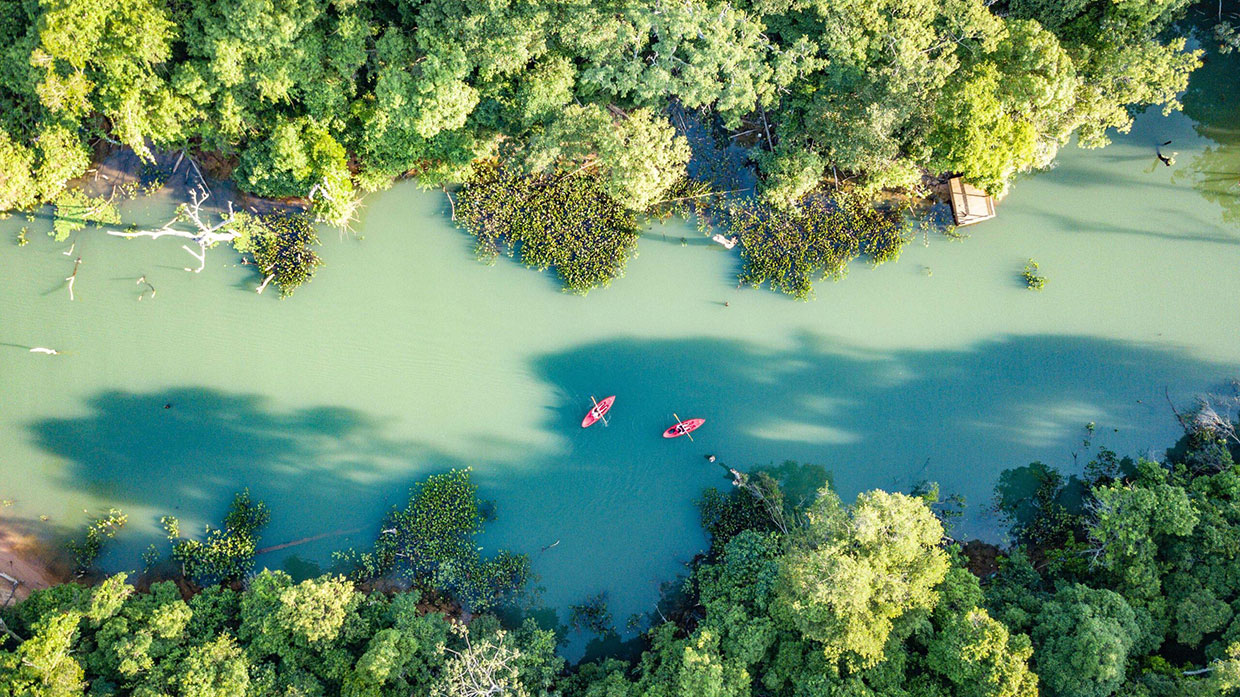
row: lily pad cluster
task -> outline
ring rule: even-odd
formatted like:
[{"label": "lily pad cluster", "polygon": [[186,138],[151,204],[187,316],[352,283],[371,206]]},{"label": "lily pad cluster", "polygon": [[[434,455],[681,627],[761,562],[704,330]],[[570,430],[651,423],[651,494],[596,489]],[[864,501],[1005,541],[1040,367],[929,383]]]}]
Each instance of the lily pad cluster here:
[{"label": "lily pad cluster", "polygon": [[1044,288],[1047,282],[1047,278],[1040,274],[1039,264],[1031,258],[1026,263],[1022,273],[1022,277],[1026,285],[1029,290],[1040,291]]},{"label": "lily pad cluster", "polygon": [[902,247],[910,238],[910,222],[903,208],[883,208],[820,196],[808,197],[797,207],[783,208],[752,200],[733,203],[727,211],[727,223],[732,233],[740,237],[745,266],[739,278],[742,283],[757,287],[767,283],[773,288],[801,300],[811,298],[814,280],[827,279],[838,280],[844,276],[849,262],[864,253],[876,265],[896,259]]},{"label": "lily pad cluster", "polygon": [[529,573],[529,557],[502,550],[493,558],[483,559],[473,536],[483,531],[484,504],[477,496],[477,489],[471,478],[471,470],[467,468],[433,476],[413,487],[405,508],[392,511],[385,517],[372,551],[359,553],[352,550],[337,555],[338,560],[353,568],[352,575],[357,580],[396,575],[411,581],[414,585],[449,594],[471,610],[482,610],[492,607],[506,594],[524,586]]},{"label": "lily pad cluster", "polygon": [[260,216],[239,213],[233,224],[241,235],[233,241],[234,247],[241,252],[251,254],[258,269],[264,279],[271,274],[283,297],[291,295],[298,286],[311,280],[317,268],[323,263],[314,248],[320,244],[312,219],[308,214],[285,212]]},{"label": "lily pad cluster", "polygon": [[635,254],[638,237],[636,216],[606,192],[603,184],[597,176],[587,172],[577,172],[530,175],[492,163],[479,166],[460,192],[455,215],[457,222],[477,238],[477,253],[482,260],[494,260],[502,250],[510,256],[518,254],[525,265],[541,271],[554,268],[567,291],[583,295],[593,288],[605,286],[613,279],[622,276],[627,260]]}]

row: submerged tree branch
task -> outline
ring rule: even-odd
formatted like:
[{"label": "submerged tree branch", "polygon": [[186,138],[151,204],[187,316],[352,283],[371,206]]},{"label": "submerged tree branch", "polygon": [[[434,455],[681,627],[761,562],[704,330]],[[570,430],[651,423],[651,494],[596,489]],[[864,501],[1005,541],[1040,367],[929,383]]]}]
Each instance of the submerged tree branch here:
[{"label": "submerged tree branch", "polygon": [[[200,273],[205,267],[205,257],[208,249],[221,242],[232,242],[241,235],[230,226],[236,218],[231,202],[228,203],[227,213],[223,215],[221,221],[213,225],[203,219],[202,205],[211,197],[207,191],[190,190],[190,202],[179,207],[174,218],[159,228],[155,229],[125,231],[109,230],[107,234],[125,238],[146,237],[152,239],[171,236],[190,240],[198,245],[198,252],[188,245],[182,245],[199,263],[198,269],[184,268],[187,272]],[[191,223],[195,229],[188,230],[175,227],[179,223]]]}]

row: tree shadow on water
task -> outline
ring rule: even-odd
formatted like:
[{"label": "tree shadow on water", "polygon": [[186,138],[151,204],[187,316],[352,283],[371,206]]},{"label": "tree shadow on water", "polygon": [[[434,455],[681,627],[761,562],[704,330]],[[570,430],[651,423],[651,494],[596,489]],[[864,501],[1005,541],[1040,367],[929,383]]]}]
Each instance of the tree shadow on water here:
[{"label": "tree shadow on water", "polygon": [[[608,446],[624,448],[637,468],[643,459],[657,463],[650,475],[661,480],[659,488],[720,485],[718,468],[704,466],[699,458],[711,453],[730,465],[744,468],[792,460],[824,465],[845,497],[868,488],[907,490],[922,480],[939,481],[945,493],[963,493],[973,505],[963,533],[989,535],[982,510],[988,507],[1000,471],[1040,459],[1069,468],[1087,422],[1098,423],[1098,443],[1123,452],[1165,447],[1175,440],[1176,424],[1162,392],[1167,385],[1184,399],[1228,377],[1237,368],[1200,361],[1172,348],[1084,337],[1012,336],[957,350],[861,350],[824,337],[803,334],[792,349],[774,350],[729,340],[625,340],[600,342],[541,359],[537,370],[564,395],[617,394]],[[683,417],[707,418],[694,443],[676,447],[659,441],[659,431],[671,424],[673,410]],[[564,426],[580,418],[581,404],[565,405],[553,419]],[[693,464],[672,466],[679,459]]]},{"label": "tree shadow on water", "polygon": [[369,535],[385,508],[397,502],[420,470],[441,471],[462,463],[412,443],[394,441],[383,433],[378,419],[344,408],[314,407],[281,411],[272,408],[262,396],[184,387],[145,393],[105,391],[90,399],[84,416],[43,420],[30,426],[39,447],[68,461],[61,475],[64,487],[80,489],[120,507],[144,506],[191,521],[218,525],[233,493],[245,488],[272,505],[274,515],[267,539],[363,526]]},{"label": "tree shadow on water", "polygon": [[[995,486],[1002,471],[1041,459],[1070,475],[1089,422],[1097,424],[1091,445],[1135,455],[1172,444],[1179,430],[1164,396],[1164,386],[1178,402],[1227,378],[1238,367],[1197,360],[1175,347],[1075,336],[1009,336],[957,349],[880,351],[806,333],[784,348],[720,339],[616,339],[593,342],[536,358],[533,371],[560,398],[546,410],[545,428],[564,437],[566,447],[553,455],[533,453],[519,476],[499,476],[483,489],[500,501],[500,511],[487,543],[528,550],[546,588],[544,602],[561,609],[589,594],[607,591],[614,617],[651,612],[662,582],[684,572],[682,564],[706,547],[694,503],[706,486],[729,490],[730,478],[720,464],[746,470],[793,460],[821,465],[844,500],[873,487],[906,492],[923,480],[939,482],[942,494],[962,493],[969,504],[952,531],[955,537],[1000,540],[1007,525],[992,512]],[[617,394],[609,426],[579,427],[591,399]],[[691,440],[661,438],[661,431],[674,423],[674,415],[707,419]],[[612,649],[577,641],[568,650],[569,656],[595,655]],[[801,501],[823,477],[797,482],[795,497]]]},{"label": "tree shadow on water", "polygon": [[[39,421],[30,426],[39,446],[65,460],[61,484],[123,507],[145,506],[197,522],[219,522],[233,493],[244,487],[271,503],[273,518],[264,542],[277,543],[338,529],[365,528],[358,537],[333,537],[260,562],[277,568],[288,554],[323,563],[331,550],[368,542],[385,510],[404,499],[409,484],[454,466],[475,465],[481,496],[497,501],[497,517],[479,543],[490,554],[499,546],[530,554],[549,606],[562,608],[598,591],[607,591],[615,617],[650,611],[661,586],[706,544],[693,503],[707,486],[728,489],[730,479],[721,464],[744,470],[791,460],[822,465],[845,500],[866,489],[908,490],[922,480],[938,481],[944,493],[962,493],[971,505],[954,536],[997,538],[997,524],[985,516],[1001,471],[1039,460],[1062,468],[1067,476],[1088,422],[1097,423],[1093,443],[1133,456],[1172,445],[1179,431],[1162,390],[1181,402],[1235,374],[1237,366],[1203,361],[1172,347],[1077,336],[1010,336],[952,349],[865,349],[828,336],[807,332],[772,345],[717,338],[614,338],[529,358],[530,372],[553,397],[534,424],[542,436],[515,442],[505,437],[512,424],[493,421],[456,449],[469,454],[469,463],[425,445],[416,433],[403,440],[387,435],[385,418],[339,408],[276,409],[262,397],[190,387],[143,393],[109,390],[88,400],[84,415]],[[579,427],[591,398],[618,395],[607,426]],[[675,415],[708,419],[692,440],[661,438]]]}]

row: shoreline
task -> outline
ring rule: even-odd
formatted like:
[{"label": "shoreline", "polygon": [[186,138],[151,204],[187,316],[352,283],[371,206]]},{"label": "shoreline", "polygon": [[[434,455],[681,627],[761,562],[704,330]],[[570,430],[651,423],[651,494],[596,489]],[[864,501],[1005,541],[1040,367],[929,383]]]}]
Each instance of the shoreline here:
[{"label": "shoreline", "polygon": [[0,609],[25,599],[34,590],[42,589],[70,581],[66,572],[60,569],[56,558],[35,533],[21,529],[16,523],[0,519],[0,575]]}]

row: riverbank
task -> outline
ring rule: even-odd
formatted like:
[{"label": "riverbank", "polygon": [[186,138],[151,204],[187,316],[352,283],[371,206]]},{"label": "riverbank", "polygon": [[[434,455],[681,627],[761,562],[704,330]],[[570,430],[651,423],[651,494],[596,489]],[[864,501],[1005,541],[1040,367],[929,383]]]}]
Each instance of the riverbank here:
[{"label": "riverbank", "polygon": [[65,582],[69,579],[68,570],[35,534],[23,528],[20,524],[0,519],[0,573],[8,577],[0,576],[0,608],[11,602],[18,602],[26,598],[33,591]]}]

